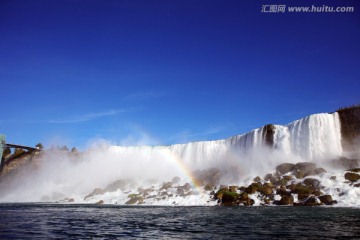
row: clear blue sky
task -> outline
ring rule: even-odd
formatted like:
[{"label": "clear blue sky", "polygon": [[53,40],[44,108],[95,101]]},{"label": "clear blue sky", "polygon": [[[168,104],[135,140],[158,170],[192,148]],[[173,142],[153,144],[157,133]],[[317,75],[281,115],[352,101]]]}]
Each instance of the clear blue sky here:
[{"label": "clear blue sky", "polygon": [[[8,142],[31,145],[41,142],[47,147],[56,144],[82,148],[95,139],[105,139],[117,144],[170,144],[190,141],[219,139],[243,133],[268,123],[285,124],[310,114],[333,111],[340,107],[360,103],[360,6],[358,0],[299,1],[209,0],[123,0],[112,1],[76,0],[72,1],[62,0],[1,0],[0,5],[0,68],[1,98],[0,133],[6,134]],[[355,6],[355,13],[261,13],[262,5],[267,3],[294,6],[326,5],[331,6]]]}]

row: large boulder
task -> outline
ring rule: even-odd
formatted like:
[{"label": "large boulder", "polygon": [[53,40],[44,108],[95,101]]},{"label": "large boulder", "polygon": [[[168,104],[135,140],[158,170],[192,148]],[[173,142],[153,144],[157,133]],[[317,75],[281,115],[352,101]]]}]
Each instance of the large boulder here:
[{"label": "large boulder", "polygon": [[284,195],[278,203],[278,205],[293,205],[294,203],[294,198],[292,196]]},{"label": "large boulder", "polygon": [[[296,164],[294,168],[298,172],[297,175],[307,177],[305,176],[315,175],[316,164],[315,163],[307,162],[300,162]],[[299,178],[301,177],[296,177]]]},{"label": "large boulder", "polygon": [[239,204],[237,202],[239,198],[239,194],[234,192],[224,192],[222,198],[222,205],[227,206],[231,206]]},{"label": "large boulder", "polygon": [[360,175],[356,173],[351,172],[347,172],[344,176],[346,180],[348,180],[352,182],[355,182],[359,180],[360,179]]},{"label": "large boulder", "polygon": [[304,182],[305,186],[310,187],[314,189],[317,189],[320,185],[320,181],[318,179],[310,178],[306,178],[305,180],[304,178],[303,184]]},{"label": "large boulder", "polygon": [[314,171],[316,175],[320,175],[320,174],[328,172],[323,168],[316,168]]},{"label": "large boulder", "polygon": [[295,165],[291,163],[285,163],[278,165],[276,168],[277,172],[279,172],[281,174],[285,174],[285,173],[293,171],[295,167]]},{"label": "large boulder", "polygon": [[332,205],[336,202],[334,201],[333,200],[333,199],[331,195],[322,195],[324,196],[320,196],[317,198],[321,201],[320,202],[326,205]]},{"label": "large boulder", "polygon": [[302,204],[305,206],[314,206],[319,205],[318,201],[315,196],[311,196]]}]

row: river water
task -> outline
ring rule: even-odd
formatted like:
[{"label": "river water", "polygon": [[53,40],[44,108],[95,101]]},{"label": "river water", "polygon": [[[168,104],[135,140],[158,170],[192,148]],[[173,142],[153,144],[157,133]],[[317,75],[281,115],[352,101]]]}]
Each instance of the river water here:
[{"label": "river water", "polygon": [[184,207],[128,206],[108,205],[30,204],[18,203],[16,204],[0,204],[0,239],[118,239],[122,238],[135,239],[145,238],[154,239],[272,239],[276,238],[287,239],[333,239],[344,238],[353,239],[360,238],[360,208],[312,207]]}]

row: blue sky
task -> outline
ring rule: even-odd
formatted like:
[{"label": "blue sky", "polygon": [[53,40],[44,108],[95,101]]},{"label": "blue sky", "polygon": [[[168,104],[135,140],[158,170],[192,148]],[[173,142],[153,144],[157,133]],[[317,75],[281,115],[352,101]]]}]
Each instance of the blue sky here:
[{"label": "blue sky", "polygon": [[[191,141],[220,139],[243,133],[268,123],[285,124],[310,114],[333,111],[340,107],[360,103],[360,7],[358,1],[279,1],[245,0],[241,1],[181,0],[129,0],[125,1],[59,0],[46,1],[4,0],[0,2],[0,67],[1,99],[0,132],[6,134],[8,142],[31,145],[41,142],[48,147],[52,145],[65,145],[83,148],[96,139],[104,139],[116,144],[171,144]],[[323,5],[334,6],[355,6],[355,13],[260,13],[263,4],[285,4],[293,6]]]}]

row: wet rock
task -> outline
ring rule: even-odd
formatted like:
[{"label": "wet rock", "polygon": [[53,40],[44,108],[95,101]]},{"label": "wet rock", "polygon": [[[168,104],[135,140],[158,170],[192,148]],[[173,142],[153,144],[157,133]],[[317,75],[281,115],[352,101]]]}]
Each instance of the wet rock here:
[{"label": "wet rock", "polygon": [[328,172],[323,168],[317,168],[314,170],[315,174],[315,175],[319,175],[323,173],[324,173]]},{"label": "wet rock", "polygon": [[315,163],[307,162],[300,162],[295,165],[294,170],[295,170],[293,174],[299,179],[302,178],[307,177],[305,176],[315,175],[316,164]]},{"label": "wet rock", "polygon": [[267,196],[272,194],[273,192],[273,188],[268,186],[262,186],[260,187],[256,190],[262,194]]},{"label": "wet rock", "polygon": [[286,186],[288,182],[289,181],[285,178],[282,178],[280,179],[276,181],[275,181],[274,185],[277,186]]},{"label": "wet rock", "polygon": [[222,198],[222,205],[226,206],[230,206],[237,205],[237,201],[239,198],[239,194],[234,192],[224,192]]},{"label": "wet rock", "polygon": [[256,182],[260,182],[261,180],[262,179],[258,176],[254,178],[253,181]]},{"label": "wet rock", "polygon": [[286,196],[284,195],[291,196],[291,192],[288,192],[286,188],[283,186],[282,186],[276,190],[276,194],[280,195],[281,196]]},{"label": "wet rock", "polygon": [[325,194],[323,192],[319,190],[316,190],[312,193],[316,196],[320,196]]},{"label": "wet rock", "polygon": [[275,183],[276,179],[272,174],[267,174],[264,178],[265,181],[268,181],[272,183]]},{"label": "wet rock", "polygon": [[84,201],[85,200],[94,196],[103,194],[104,193],[106,192],[102,189],[100,188],[95,188],[92,193],[89,194],[84,197]]},{"label": "wet rock", "polygon": [[278,203],[278,205],[293,205],[294,203],[294,198],[291,196],[284,195]]},{"label": "wet rock", "polygon": [[281,173],[279,174],[284,174],[288,172],[290,172],[294,170],[295,165],[291,163],[285,163],[278,165],[276,168],[277,172]]},{"label": "wet rock", "polygon": [[230,192],[234,192],[234,193],[238,191],[236,190],[240,187],[238,186],[229,186],[229,190]]},{"label": "wet rock", "polygon": [[295,170],[293,174],[294,174],[294,175],[297,179],[301,179],[305,177],[306,175],[306,173],[300,170]]},{"label": "wet rock", "polygon": [[105,201],[101,200],[95,203],[96,204],[104,204],[104,202]]},{"label": "wet rock", "polygon": [[357,173],[360,172],[360,168],[353,168],[346,171]]},{"label": "wet rock", "polygon": [[240,194],[239,198],[241,201],[245,201],[249,198],[247,193],[245,192],[244,192]]},{"label": "wet rock", "polygon": [[311,194],[303,193],[304,194],[299,193],[298,195],[298,199],[299,201],[303,201],[307,199],[310,195]]},{"label": "wet rock", "polygon": [[310,194],[314,191],[312,189],[306,186],[299,184],[297,185],[296,185],[294,190],[293,193],[300,194]]},{"label": "wet rock", "polygon": [[[134,204],[138,203],[139,204],[143,203],[143,197],[141,195],[137,194],[131,194],[127,197],[131,198],[126,202],[124,203],[127,204]],[[163,199],[166,199],[166,197],[164,198],[163,196]]]},{"label": "wet rock", "polygon": [[162,188],[161,186],[160,190],[166,190],[170,188],[172,188],[172,182],[165,182],[167,183],[163,183]]},{"label": "wet rock", "polygon": [[219,199],[223,199],[222,198],[224,194],[224,193],[228,192],[228,189],[227,188],[223,188],[219,190],[215,193],[214,198],[215,200]]},{"label": "wet rock", "polygon": [[346,180],[348,180],[352,182],[355,182],[359,180],[360,179],[360,175],[356,173],[351,172],[347,172],[344,176]]},{"label": "wet rock", "polygon": [[204,190],[207,191],[212,191],[213,190],[215,186],[208,184],[207,183],[204,187]]},{"label": "wet rock", "polygon": [[254,205],[255,201],[253,199],[249,198],[247,200],[243,202],[243,205],[246,206],[250,206]]},{"label": "wet rock", "polygon": [[360,187],[360,183],[356,184],[352,185],[355,187]]},{"label": "wet rock", "polygon": [[318,188],[320,185],[320,181],[317,179],[311,178],[307,178],[302,182],[306,185],[304,186],[310,187],[314,189]]},{"label": "wet rock", "polygon": [[336,176],[331,176],[330,179],[331,180],[335,181],[336,180]]},{"label": "wet rock", "polygon": [[309,197],[309,198],[304,201],[303,205],[306,206],[314,206],[319,205],[318,201],[317,201],[316,197],[312,196]]},{"label": "wet rock", "polygon": [[255,184],[252,184],[248,186],[244,191],[249,194],[252,194],[256,192],[258,188],[259,187]]},{"label": "wet rock", "polygon": [[320,202],[326,205],[333,205],[334,203],[334,202],[331,195],[322,195],[324,196],[320,196],[317,198],[321,201]]}]

